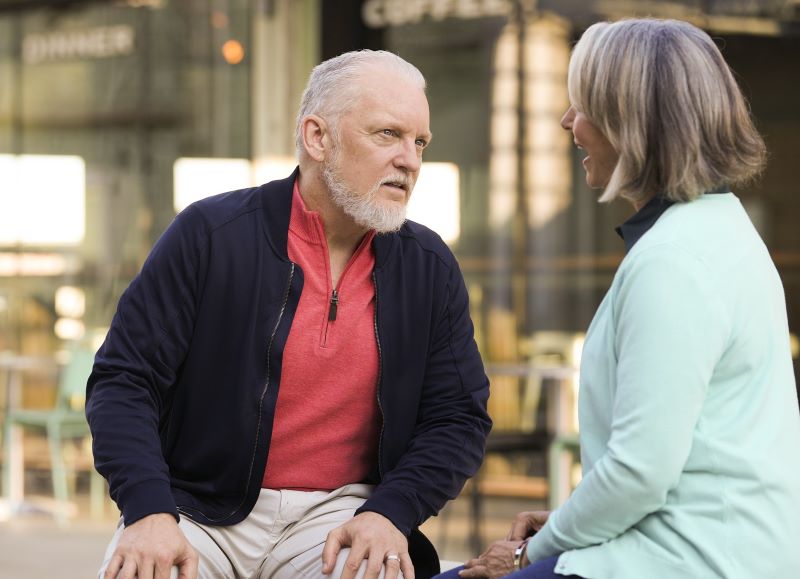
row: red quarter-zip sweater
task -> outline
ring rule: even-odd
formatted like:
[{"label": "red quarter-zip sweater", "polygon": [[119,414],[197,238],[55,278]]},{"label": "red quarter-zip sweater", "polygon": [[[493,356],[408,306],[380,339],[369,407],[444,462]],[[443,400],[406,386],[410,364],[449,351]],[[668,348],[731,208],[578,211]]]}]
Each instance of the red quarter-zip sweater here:
[{"label": "red quarter-zip sweater", "polygon": [[376,460],[380,416],[377,405],[378,354],[374,323],[374,285],[371,277],[375,261],[371,246],[374,232],[366,234],[340,277],[334,297],[327,243],[321,218],[318,213],[307,210],[295,181],[288,239],[288,255],[303,271],[304,285],[283,355],[283,367],[269,454],[262,487],[276,489],[329,490],[364,479]]}]

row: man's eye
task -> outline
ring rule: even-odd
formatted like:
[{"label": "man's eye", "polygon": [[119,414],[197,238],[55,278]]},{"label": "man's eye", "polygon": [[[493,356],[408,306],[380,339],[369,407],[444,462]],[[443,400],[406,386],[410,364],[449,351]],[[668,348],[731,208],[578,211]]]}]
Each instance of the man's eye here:
[{"label": "man's eye", "polygon": [[390,129],[383,129],[382,132],[384,135],[389,136],[394,136],[396,132]]},{"label": "man's eye", "polygon": [[427,141],[426,141],[422,139],[417,139],[415,142],[416,146],[420,147],[421,148],[425,148],[427,145]]}]

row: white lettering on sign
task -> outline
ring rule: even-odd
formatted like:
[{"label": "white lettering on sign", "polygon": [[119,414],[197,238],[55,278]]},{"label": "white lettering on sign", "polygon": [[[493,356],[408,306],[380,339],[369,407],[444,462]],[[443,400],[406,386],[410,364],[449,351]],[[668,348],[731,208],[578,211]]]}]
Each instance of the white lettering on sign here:
[{"label": "white lettering on sign", "polygon": [[160,9],[164,7],[164,0],[122,0],[121,3],[135,8],[143,8]]},{"label": "white lettering on sign", "polygon": [[29,64],[72,59],[105,58],[131,54],[134,50],[135,29],[129,25],[115,25],[98,27],[89,29],[32,33],[25,35],[22,46],[22,58],[24,63]]},{"label": "white lettering on sign", "polygon": [[510,0],[367,0],[362,7],[362,18],[366,25],[372,28],[378,28],[417,23],[426,16],[437,22],[450,17],[468,19],[510,15],[511,10]]}]

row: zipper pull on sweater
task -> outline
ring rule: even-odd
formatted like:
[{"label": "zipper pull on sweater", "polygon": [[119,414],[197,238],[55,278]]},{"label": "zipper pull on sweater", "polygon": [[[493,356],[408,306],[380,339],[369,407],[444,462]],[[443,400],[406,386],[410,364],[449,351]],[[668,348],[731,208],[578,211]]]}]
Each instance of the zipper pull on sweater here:
[{"label": "zipper pull on sweater", "polygon": [[336,289],[333,289],[330,301],[330,304],[328,320],[330,321],[334,321],[336,320],[338,304],[339,299],[338,294]]}]

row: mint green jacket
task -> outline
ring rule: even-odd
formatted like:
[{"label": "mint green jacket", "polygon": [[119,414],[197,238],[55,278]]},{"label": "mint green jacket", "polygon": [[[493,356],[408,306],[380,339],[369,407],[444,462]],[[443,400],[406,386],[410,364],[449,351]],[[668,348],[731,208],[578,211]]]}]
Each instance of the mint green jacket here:
[{"label": "mint green jacket", "polygon": [[527,553],[531,561],[561,553],[555,572],[595,579],[745,579],[800,578],[800,415],[791,358],[785,300],[781,282],[766,248],[734,194],[707,194],[695,201],[672,205],[626,255],[588,330],[580,367],[579,418],[583,479],[572,495],[530,542]]}]

